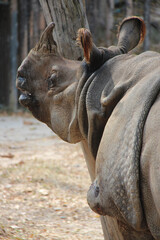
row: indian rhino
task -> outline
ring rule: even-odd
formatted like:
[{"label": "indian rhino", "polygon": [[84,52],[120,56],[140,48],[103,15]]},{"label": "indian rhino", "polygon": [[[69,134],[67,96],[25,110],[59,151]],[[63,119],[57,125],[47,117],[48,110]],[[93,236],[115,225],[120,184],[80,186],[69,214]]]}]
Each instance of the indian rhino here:
[{"label": "indian rhino", "polygon": [[84,53],[84,61],[75,61],[63,58],[57,51],[57,45],[52,35],[54,23],[50,24],[44,31],[37,45],[31,50],[18,69],[16,85],[21,92],[19,100],[22,105],[28,108],[37,119],[45,123],[63,140],[72,143],[82,142],[81,143],[93,183],[89,189],[87,196],[88,203],[92,210],[101,215],[101,218],[105,239],[110,240],[141,240],[160,239],[160,180],[159,167],[160,143],[159,139],[160,133],[159,121],[160,117],[159,107],[160,101],[160,54],[149,51],[138,55],[134,55],[128,52],[137,46],[139,42],[143,41],[145,33],[145,25],[142,19],[135,17],[123,19],[118,32],[118,45],[107,48],[97,46],[93,43],[91,33],[86,29],[79,29],[77,40]]}]

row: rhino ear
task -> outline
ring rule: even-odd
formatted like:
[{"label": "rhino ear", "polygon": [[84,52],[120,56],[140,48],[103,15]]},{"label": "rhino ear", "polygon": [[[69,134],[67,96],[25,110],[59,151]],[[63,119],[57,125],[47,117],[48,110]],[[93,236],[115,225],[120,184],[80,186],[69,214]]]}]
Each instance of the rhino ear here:
[{"label": "rhino ear", "polygon": [[52,21],[46,28],[43,32],[38,43],[34,49],[35,50],[38,52],[40,52],[44,54],[51,53],[56,53],[57,51],[57,45],[53,38],[53,37],[52,33],[55,26],[55,25]]},{"label": "rhino ear", "polygon": [[82,28],[78,30],[77,37],[77,44],[83,49],[85,61],[92,67],[92,70],[98,68],[102,61],[102,54],[100,49],[96,47],[97,46],[93,43],[92,36],[89,30],[84,28]]},{"label": "rhino ear", "polygon": [[146,30],[145,24],[143,20],[141,18],[134,16],[133,17],[129,17],[124,19],[120,25],[119,27],[118,34],[118,46],[120,50],[124,53],[126,53],[134,48],[141,42],[143,42],[145,36]]},{"label": "rhino ear", "polygon": [[90,55],[93,43],[92,41],[92,37],[90,32],[89,30],[84,28],[80,28],[78,31],[77,36],[77,44],[82,48],[84,53],[84,57],[87,63],[91,62],[90,61]]}]

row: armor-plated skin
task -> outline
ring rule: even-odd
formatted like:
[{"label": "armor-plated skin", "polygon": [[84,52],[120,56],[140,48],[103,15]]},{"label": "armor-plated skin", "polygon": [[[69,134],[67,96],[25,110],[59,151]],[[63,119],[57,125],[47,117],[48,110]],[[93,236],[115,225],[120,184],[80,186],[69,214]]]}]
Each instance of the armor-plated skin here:
[{"label": "armor-plated skin", "polygon": [[[92,210],[103,216],[110,216],[117,221],[122,236],[118,238],[110,233],[106,238],[112,240],[118,239],[133,240],[141,240],[160,239],[160,222],[159,195],[160,191],[159,176],[159,154],[160,150],[159,141],[159,113],[158,109],[160,84],[160,54],[153,52],[148,52],[135,56],[127,53],[144,39],[145,29],[143,21],[135,16],[124,20],[119,28],[118,45],[107,48],[97,48],[92,41],[91,33],[85,29],[78,30],[78,42],[84,51],[84,58],[82,62],[68,60],[59,55],[52,33],[54,26],[52,22],[43,33],[38,44],[30,52],[19,68],[17,75],[17,87],[21,90],[20,103],[29,109],[36,118],[45,123],[60,137],[64,140],[71,143],[82,142],[84,150],[89,157],[88,166],[93,182],[87,194],[88,203]],[[94,173],[94,164],[97,168]],[[86,150],[84,143],[88,145]]]}]

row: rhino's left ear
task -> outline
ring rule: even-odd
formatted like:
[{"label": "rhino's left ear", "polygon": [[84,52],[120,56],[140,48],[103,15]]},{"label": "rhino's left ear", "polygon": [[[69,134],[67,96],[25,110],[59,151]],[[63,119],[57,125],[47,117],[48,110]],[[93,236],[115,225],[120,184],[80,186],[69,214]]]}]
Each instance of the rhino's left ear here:
[{"label": "rhino's left ear", "polygon": [[77,41],[78,45],[82,48],[84,53],[84,57],[86,62],[90,68],[91,71],[95,71],[97,69],[106,61],[114,57],[115,56],[126,53],[131,50],[138,45],[138,43],[143,41],[145,36],[146,29],[144,21],[140,18],[135,16],[133,17],[125,18],[121,24],[119,28],[118,35],[118,45],[116,46],[110,46],[109,48],[105,48],[101,47],[97,48],[95,44],[93,43],[92,38],[90,31],[84,28],[82,28],[78,30]]},{"label": "rhino's left ear", "polygon": [[91,34],[89,30],[84,28],[80,28],[78,31],[77,36],[77,44],[82,48],[84,53],[84,57],[87,63],[91,62],[90,61],[90,56],[93,45],[92,37]]},{"label": "rhino's left ear", "polygon": [[90,67],[92,67],[92,70],[98,68],[102,63],[103,59],[101,50],[98,48],[96,46],[93,42],[92,40],[92,36],[89,30],[84,28],[80,28],[78,31],[77,36],[77,44],[83,49],[84,55],[85,60],[87,64],[89,64]]},{"label": "rhino's left ear", "polygon": [[57,53],[57,45],[53,38],[53,37],[52,33],[55,26],[55,25],[52,21],[46,28],[43,32],[41,36],[39,41],[35,47],[34,50],[43,54],[53,53]]},{"label": "rhino's left ear", "polygon": [[143,42],[145,36],[146,30],[145,24],[143,20],[141,18],[134,16],[133,17],[129,17],[124,19],[120,25],[119,27],[118,34],[118,43],[117,47],[124,53],[126,53],[134,48],[141,42]]}]

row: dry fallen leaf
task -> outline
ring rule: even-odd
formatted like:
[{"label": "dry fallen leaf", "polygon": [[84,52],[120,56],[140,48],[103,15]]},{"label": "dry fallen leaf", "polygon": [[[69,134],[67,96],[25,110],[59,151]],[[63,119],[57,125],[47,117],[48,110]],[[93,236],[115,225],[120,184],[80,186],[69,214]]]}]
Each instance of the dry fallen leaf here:
[{"label": "dry fallen leaf", "polygon": [[47,189],[38,189],[38,192],[43,195],[46,196],[50,193],[49,192]]},{"label": "dry fallen leaf", "polygon": [[19,229],[21,227],[14,225],[12,225],[11,228],[14,229]]},{"label": "dry fallen leaf", "polygon": [[14,155],[11,153],[7,153],[9,154],[0,154],[0,157],[5,158],[14,158]]},{"label": "dry fallen leaf", "polygon": [[30,121],[25,121],[27,120],[23,121],[23,124],[26,125],[33,125],[34,123]]}]

